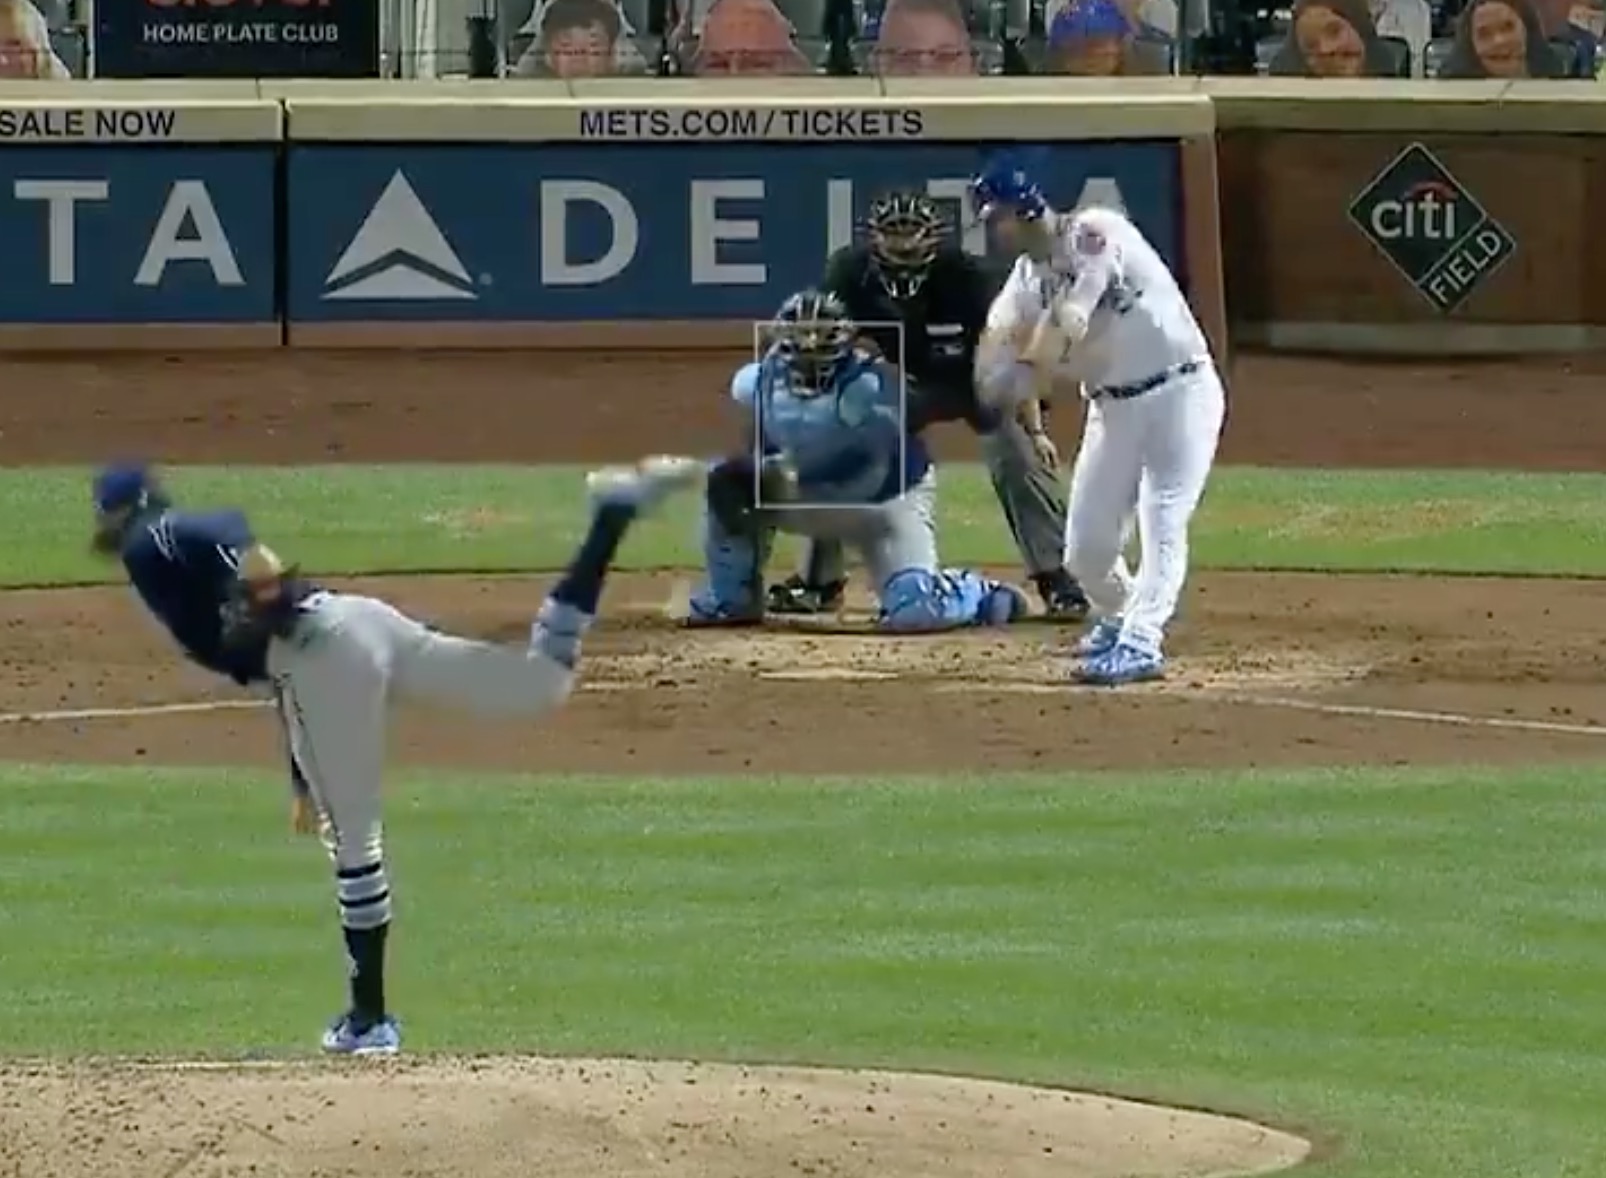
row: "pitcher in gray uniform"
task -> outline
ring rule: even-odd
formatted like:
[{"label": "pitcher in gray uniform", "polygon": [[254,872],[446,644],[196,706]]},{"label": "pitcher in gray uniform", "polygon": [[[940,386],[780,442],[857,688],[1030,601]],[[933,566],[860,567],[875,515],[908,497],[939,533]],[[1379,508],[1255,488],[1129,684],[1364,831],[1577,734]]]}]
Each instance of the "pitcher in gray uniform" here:
[{"label": "pitcher in gray uniform", "polygon": [[336,873],[340,915],[350,961],[350,1008],[325,1031],[321,1046],[332,1054],[394,1054],[400,1047],[400,1027],[387,1007],[384,988],[385,943],[392,916],[391,890],[384,857],[380,793],[391,700],[405,698],[452,706],[485,715],[539,714],[562,705],[573,689],[582,638],[593,620],[609,564],[633,520],[674,491],[705,479],[702,461],[659,456],[632,467],[594,471],[587,481],[594,508],[590,529],[568,568],[542,604],[525,647],[507,647],[440,633],[374,597],[326,590],[306,582],[258,542],[240,556],[236,588],[224,610],[225,640],[248,647],[267,641],[267,671],[283,703],[292,749],[325,824]]}]

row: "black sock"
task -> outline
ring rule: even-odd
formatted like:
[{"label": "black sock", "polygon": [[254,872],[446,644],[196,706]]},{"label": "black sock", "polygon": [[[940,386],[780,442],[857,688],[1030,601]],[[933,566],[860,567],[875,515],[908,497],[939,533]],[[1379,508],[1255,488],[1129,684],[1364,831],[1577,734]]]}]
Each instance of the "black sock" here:
[{"label": "black sock", "polygon": [[607,572],[621,542],[636,514],[636,508],[626,505],[608,505],[597,510],[593,517],[590,529],[564,575],[550,593],[550,599],[570,606],[589,616],[595,616]]},{"label": "black sock", "polygon": [[367,929],[343,929],[352,969],[350,983],[352,1012],[361,1030],[380,1021],[386,1016],[384,980],[385,948],[389,923]]}]

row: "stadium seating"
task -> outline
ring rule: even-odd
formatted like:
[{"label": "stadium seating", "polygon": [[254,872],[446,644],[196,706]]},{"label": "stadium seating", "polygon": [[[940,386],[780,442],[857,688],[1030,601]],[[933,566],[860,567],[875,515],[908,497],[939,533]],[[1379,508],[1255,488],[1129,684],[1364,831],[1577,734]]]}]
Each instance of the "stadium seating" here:
[{"label": "stadium seating", "polygon": [[[1591,80],[1596,75],[1605,0],[1338,0],[1302,0],[1286,7],[1267,0],[385,0],[392,10],[429,6],[439,33],[426,73],[534,77],[772,74],[907,75],[1258,73],[1411,77],[1543,76]],[[48,28],[48,49],[73,76],[90,76],[90,0],[0,0],[35,6]],[[1467,24],[1480,9],[1502,6],[1520,18],[1528,46],[1517,62],[1482,62]],[[1296,32],[1296,13],[1308,13],[1323,30]],[[1335,52],[1330,41],[1346,27],[1355,35]]]}]

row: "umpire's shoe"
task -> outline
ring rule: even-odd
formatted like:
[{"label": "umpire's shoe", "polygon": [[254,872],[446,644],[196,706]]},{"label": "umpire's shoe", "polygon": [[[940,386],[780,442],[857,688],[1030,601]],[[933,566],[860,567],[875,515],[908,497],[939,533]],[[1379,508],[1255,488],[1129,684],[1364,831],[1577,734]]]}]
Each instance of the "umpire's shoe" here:
[{"label": "umpire's shoe", "polygon": [[1089,600],[1077,581],[1064,568],[1034,576],[1033,581],[1044,604],[1046,617],[1057,622],[1081,622],[1088,616],[1091,607]]},{"label": "umpire's shoe", "polygon": [[787,580],[769,587],[766,597],[769,612],[786,615],[813,615],[836,612],[843,604],[846,580],[839,580],[820,585],[811,585],[801,575],[795,574]]}]

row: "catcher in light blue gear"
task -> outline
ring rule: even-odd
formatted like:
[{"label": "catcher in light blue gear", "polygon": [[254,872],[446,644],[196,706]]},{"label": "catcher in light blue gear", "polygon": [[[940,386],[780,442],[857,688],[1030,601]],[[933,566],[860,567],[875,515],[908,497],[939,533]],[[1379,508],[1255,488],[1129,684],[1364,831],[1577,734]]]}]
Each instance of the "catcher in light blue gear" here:
[{"label": "catcher in light blue gear", "polygon": [[764,617],[764,571],[777,531],[843,542],[858,552],[878,593],[878,628],[897,633],[933,632],[970,626],[1009,624],[1027,613],[1026,595],[1014,587],[967,570],[939,569],[935,530],[935,470],[925,443],[906,429],[899,376],[890,366],[856,346],[857,328],[836,296],[809,289],[787,299],[769,329],[770,341],[761,359],[743,366],[732,380],[731,397],[747,413],[745,451],[714,463],[709,472],[703,527],[706,583],[691,597],[688,626],[756,625]]}]

